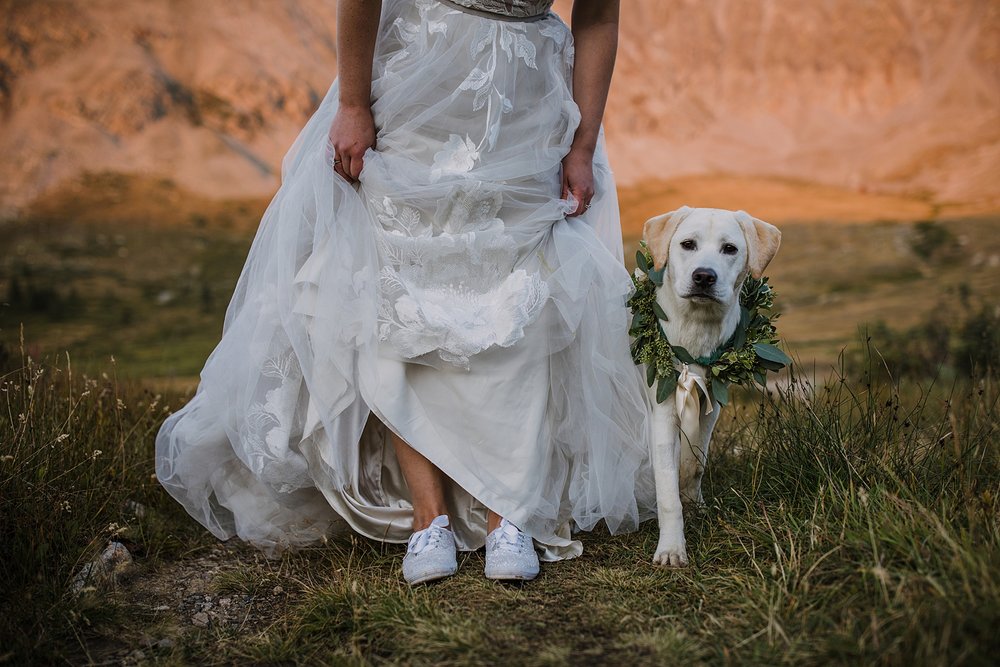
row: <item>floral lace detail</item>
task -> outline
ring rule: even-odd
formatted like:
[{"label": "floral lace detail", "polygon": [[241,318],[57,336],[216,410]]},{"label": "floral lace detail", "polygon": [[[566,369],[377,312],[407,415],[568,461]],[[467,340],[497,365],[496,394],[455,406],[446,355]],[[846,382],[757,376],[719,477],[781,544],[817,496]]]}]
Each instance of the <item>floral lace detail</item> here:
[{"label": "floral lace detail", "polygon": [[539,34],[553,40],[556,44],[557,50],[563,53],[563,63],[564,73],[568,81],[572,79],[573,69],[575,57],[575,47],[571,37],[570,31],[562,23],[549,23],[539,27]]},{"label": "floral lace detail", "polygon": [[472,170],[480,156],[478,149],[467,135],[463,140],[459,135],[451,134],[448,142],[444,143],[442,150],[434,154],[434,163],[431,173],[431,181],[436,182],[444,175],[459,175],[464,174]]},{"label": "floral lace detail", "polygon": [[524,328],[536,319],[549,295],[548,285],[538,275],[513,266],[516,260],[515,243],[497,216],[503,200],[498,188],[476,181],[458,184],[425,224],[422,212],[412,206],[398,205],[389,197],[369,197],[369,203],[382,229],[377,236],[384,265],[379,275],[378,339],[389,342],[405,359],[436,352],[441,360],[469,370],[471,356],[493,346],[508,347],[524,336]]},{"label": "floral lace detail", "polygon": [[267,357],[260,372],[262,376],[277,379],[275,386],[265,391],[263,402],[256,401],[250,405],[245,421],[240,428],[240,435],[246,446],[247,464],[266,482],[272,483],[279,492],[287,493],[310,484],[305,459],[296,452],[290,450],[289,445],[293,437],[293,422],[303,375],[292,350],[289,348],[279,354]]},{"label": "floral lace detail", "polygon": [[[566,43],[571,33],[562,22],[542,22],[538,25],[485,20],[476,22],[476,32],[470,44],[470,55],[475,64],[459,87],[459,91],[472,93],[472,111],[484,111],[485,129],[483,136],[474,143],[468,136],[452,135],[435,158],[435,174],[460,173],[472,168],[470,161],[476,159],[482,150],[491,150],[495,147],[501,127],[501,117],[514,109],[514,102],[495,81],[499,59],[504,56],[509,64],[518,58],[527,68],[538,69],[536,46],[528,36],[527,30],[536,30],[543,36],[555,41],[558,48],[563,54],[567,78],[571,75],[573,62],[573,46]],[[393,69],[424,49],[428,40],[435,35],[447,36],[448,24],[443,17],[462,13],[434,0],[416,0],[421,23],[396,18],[392,26],[406,46],[392,55],[383,65],[381,75],[389,81],[396,81],[400,77]],[[439,169],[439,162],[453,159],[457,156],[470,167],[462,171],[450,172],[445,168]],[[465,5],[498,13],[507,3],[502,0],[483,8],[478,0]],[[541,7],[552,3],[532,3]]]},{"label": "floral lace detail", "polygon": [[485,61],[473,68],[460,86],[460,90],[474,93],[472,104],[473,111],[486,110],[487,130],[476,148],[480,150],[485,146],[490,150],[494,149],[500,130],[500,116],[513,110],[513,102],[494,82],[500,53],[505,54],[508,64],[518,57],[528,68],[537,69],[536,56],[537,50],[525,32],[530,28],[524,24],[483,21],[478,24],[477,31],[470,45],[470,54],[474,60],[485,57]]},{"label": "floral lace detail", "polygon": [[395,66],[409,58],[415,53],[419,52],[421,47],[425,41],[436,34],[446,38],[448,25],[445,21],[428,18],[428,13],[432,10],[442,6],[435,0],[417,0],[417,6],[421,20],[419,24],[400,18],[396,18],[392,25],[397,32],[401,41],[408,46],[399,50],[385,62],[383,75],[393,79],[398,78],[392,71]]}]

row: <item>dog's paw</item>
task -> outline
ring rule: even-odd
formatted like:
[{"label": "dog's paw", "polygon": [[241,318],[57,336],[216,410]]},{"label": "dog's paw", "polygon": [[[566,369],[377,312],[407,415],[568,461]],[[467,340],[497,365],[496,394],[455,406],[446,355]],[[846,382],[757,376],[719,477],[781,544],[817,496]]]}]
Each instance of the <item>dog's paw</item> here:
[{"label": "dog's paw", "polygon": [[653,560],[653,564],[658,566],[676,568],[688,566],[688,558],[684,541],[678,542],[665,542],[661,541],[658,545]]}]

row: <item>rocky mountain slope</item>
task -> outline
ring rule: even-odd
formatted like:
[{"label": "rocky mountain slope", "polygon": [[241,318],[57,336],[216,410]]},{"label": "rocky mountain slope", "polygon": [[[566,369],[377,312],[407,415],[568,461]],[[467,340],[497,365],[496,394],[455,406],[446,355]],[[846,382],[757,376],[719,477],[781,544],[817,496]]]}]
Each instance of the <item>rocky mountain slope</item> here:
[{"label": "rocky mountain slope", "polygon": [[[805,3],[795,0],[624,0],[618,64],[606,121],[614,168],[623,184],[690,174],[715,173],[787,177],[867,191],[914,194],[940,202],[970,202],[982,208],[1000,208],[1000,4],[993,0],[829,0]],[[86,171],[114,171],[162,176],[189,190],[218,197],[267,196],[277,187],[281,157],[332,81],[336,68],[336,0],[150,0],[140,3],[93,0],[0,0],[0,208],[9,213]],[[571,0],[558,0],[556,9],[569,21]]]},{"label": "rocky mountain slope", "polygon": [[866,190],[925,193],[939,201],[1000,201],[1000,4],[994,0],[833,0],[816,1],[660,0],[624,3],[620,72],[607,128],[617,154],[617,171],[628,179],[695,171],[773,174]]}]

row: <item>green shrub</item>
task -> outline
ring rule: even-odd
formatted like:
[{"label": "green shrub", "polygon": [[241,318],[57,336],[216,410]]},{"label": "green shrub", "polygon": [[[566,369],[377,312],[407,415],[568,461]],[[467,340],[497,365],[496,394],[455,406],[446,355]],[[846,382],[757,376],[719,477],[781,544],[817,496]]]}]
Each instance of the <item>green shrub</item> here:
[{"label": "green shrub", "polygon": [[912,251],[918,256],[926,261],[933,262],[938,261],[942,262],[953,261],[960,256],[958,240],[949,228],[934,221],[926,220],[915,223],[911,232],[909,242]]},{"label": "green shrub", "polygon": [[975,306],[966,288],[960,286],[957,299],[942,302],[914,326],[903,329],[892,329],[882,320],[862,328],[867,344],[853,349],[847,354],[847,371],[856,377],[875,360],[876,375],[922,379],[928,379],[942,375],[948,377],[977,375],[995,377],[1000,368],[1000,311],[996,305],[985,303]]},{"label": "green shrub", "polygon": [[996,375],[1000,368],[1000,311],[995,307],[983,306],[977,311],[971,314],[958,331],[954,354],[956,367],[965,374]]}]

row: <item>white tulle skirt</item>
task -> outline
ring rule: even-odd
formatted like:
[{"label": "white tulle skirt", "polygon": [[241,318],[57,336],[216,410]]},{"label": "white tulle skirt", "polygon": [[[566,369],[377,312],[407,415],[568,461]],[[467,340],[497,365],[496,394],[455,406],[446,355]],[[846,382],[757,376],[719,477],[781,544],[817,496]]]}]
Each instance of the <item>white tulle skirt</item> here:
[{"label": "white tulle skirt", "polygon": [[536,539],[545,560],[576,556],[583,548],[570,534],[573,524],[587,531],[603,519],[612,532],[631,530],[654,513],[655,496],[648,462],[649,408],[639,371],[630,358],[626,301],[633,287],[624,264],[617,199],[602,140],[595,158],[596,196],[586,215],[566,218],[576,204],[560,199],[560,167],[581,117],[571,94],[573,47],[570,30],[555,14],[535,22],[500,21],[462,12],[433,0],[387,0],[383,6],[373,71],[372,106],[378,132],[376,149],[367,151],[359,185],[352,186],[334,173],[328,131],[338,106],[336,80],[284,159],[281,186],[263,217],[226,313],[222,338],[206,362],[194,398],[165,420],[155,440],[158,481],[198,520],[222,540],[236,535],[271,554],[312,543],[347,528],[374,539],[405,543],[411,532],[412,507],[386,425],[450,477],[447,499],[460,549],[471,550],[485,544],[487,507],[507,517]]}]

